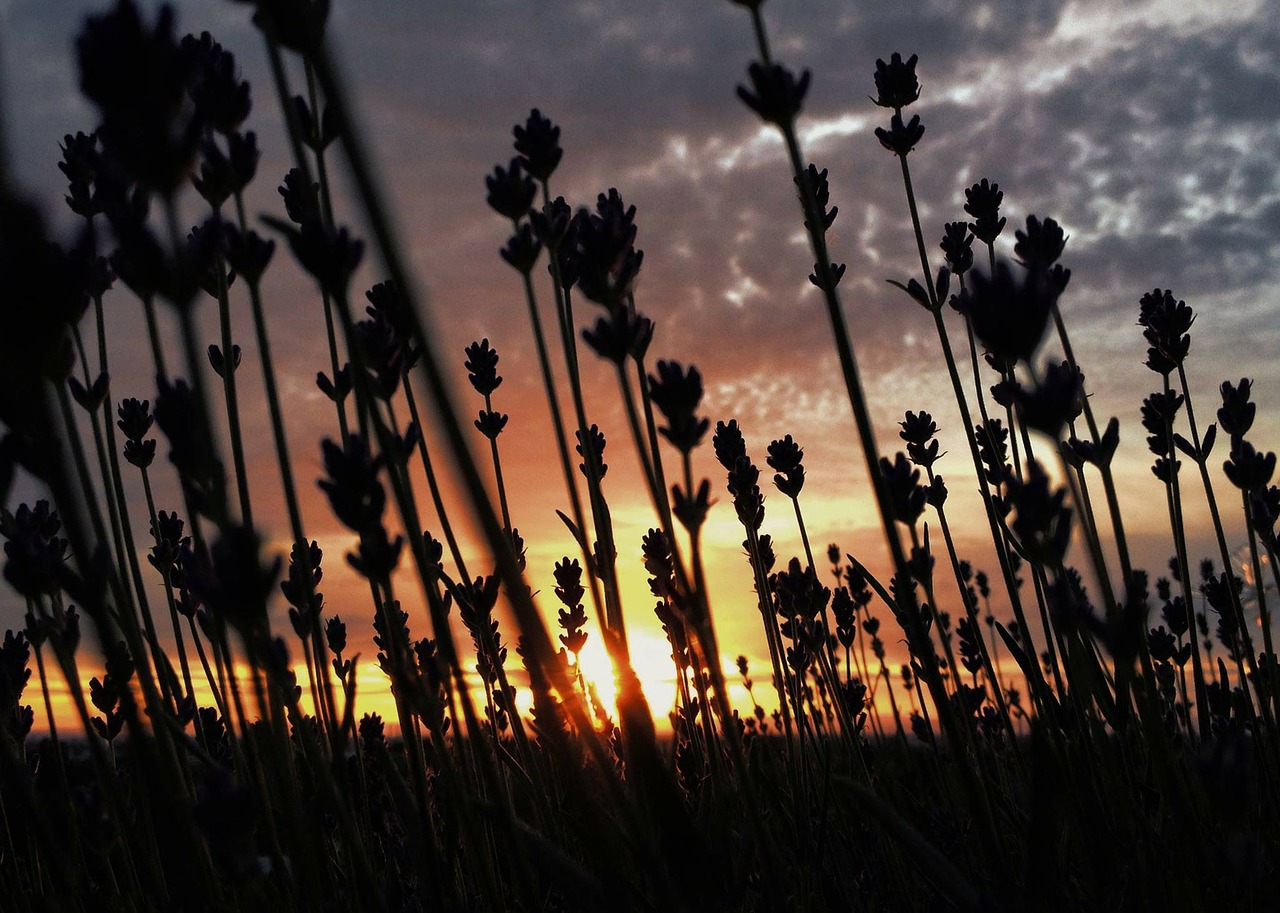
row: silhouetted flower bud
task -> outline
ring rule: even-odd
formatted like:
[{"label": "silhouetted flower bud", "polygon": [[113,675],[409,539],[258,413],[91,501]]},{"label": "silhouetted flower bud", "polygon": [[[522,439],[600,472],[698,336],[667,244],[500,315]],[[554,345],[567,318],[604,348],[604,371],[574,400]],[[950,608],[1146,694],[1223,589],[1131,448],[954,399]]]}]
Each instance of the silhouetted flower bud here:
[{"label": "silhouetted flower bud", "polygon": [[919,55],[913,54],[907,61],[903,61],[900,53],[893,52],[888,65],[881,59],[877,59],[874,77],[877,94],[873,101],[879,106],[899,111],[918,99],[920,92],[920,87],[915,70]]},{"label": "silhouetted flower bud", "polygon": [[710,481],[704,478],[698,486],[697,492],[691,496],[679,483],[672,488],[673,496],[672,513],[689,532],[694,532],[702,526],[709,511],[710,503]]},{"label": "silhouetted flower bud", "polygon": [[468,372],[468,379],[475,391],[483,396],[489,396],[501,385],[503,378],[497,374],[498,354],[490,345],[487,337],[479,342],[474,342],[465,349],[466,359],[464,366]]},{"label": "silhouetted flower bud", "polygon": [[[807,184],[812,194],[822,222],[822,231],[830,228],[838,213],[838,207],[828,207],[830,193],[827,169],[818,170],[816,165],[810,163],[803,174],[793,179],[804,191],[802,182]],[[813,228],[807,217],[805,222],[806,228]]]},{"label": "silhouetted flower bud", "polygon": [[527,222],[520,225],[518,229],[511,235],[506,244],[500,251],[501,258],[524,276],[531,273],[543,246],[536,238],[530,224]]},{"label": "silhouetted flower bud", "polygon": [[542,210],[535,209],[530,211],[530,222],[535,238],[545,246],[560,247],[568,238],[573,220],[573,211],[562,196],[552,201]]},{"label": "silhouetted flower bud", "polygon": [[968,224],[964,222],[954,222],[945,224],[945,233],[940,245],[948,266],[953,274],[960,277],[971,268],[973,263],[972,245],[975,236],[970,233]]},{"label": "silhouetted flower bud", "polygon": [[1062,254],[1066,241],[1066,237],[1062,229],[1054,219],[1048,218],[1041,222],[1035,215],[1027,215],[1026,231],[1019,230],[1015,231],[1015,255],[1025,266],[1046,270],[1054,264]]},{"label": "silhouetted flower bud", "polygon": [[510,165],[505,170],[501,165],[495,166],[493,173],[484,179],[487,190],[486,202],[497,213],[513,221],[523,219],[528,213],[536,194],[536,185],[533,179],[525,172],[523,159],[511,159]]},{"label": "silhouetted flower bud", "polygon": [[627,206],[615,188],[610,188],[607,194],[599,194],[595,214],[583,211],[574,218],[576,246],[571,262],[561,266],[563,276],[568,265],[583,295],[612,311],[633,290],[643,259],[643,252],[634,248],[637,231],[635,220],[635,205]]},{"label": "silhouetted flower bud", "polygon": [[620,308],[612,315],[598,318],[593,328],[582,330],[582,338],[598,355],[620,365],[629,355],[646,350],[652,338],[653,326],[647,317]]},{"label": "silhouetted flower bud", "polygon": [[351,277],[362,259],[364,243],[351,235],[346,227],[328,228],[317,218],[304,224],[299,231],[288,234],[290,245],[299,262],[317,281],[323,289],[337,296],[345,296]]},{"label": "silhouetted flower bud", "polygon": [[90,413],[96,412],[102,405],[109,391],[109,378],[107,372],[103,372],[86,388],[74,375],[68,376],[68,385],[77,404]]},{"label": "silhouetted flower bud", "polygon": [[900,115],[896,113],[890,118],[890,129],[876,128],[875,135],[884,148],[901,157],[905,157],[921,140],[925,131],[918,115],[913,116],[909,122],[904,123]]},{"label": "silhouetted flower bud", "polygon": [[783,439],[772,441],[767,449],[768,454],[766,462],[775,471],[774,482],[781,493],[793,499],[798,497],[804,485],[805,473],[802,463],[803,451],[790,435],[786,435]]},{"label": "silhouetted flower bud", "polygon": [[[215,344],[209,344],[207,351],[208,359],[212,368],[220,378],[225,376],[228,360],[219,346]],[[230,365],[233,373],[240,365],[242,357],[242,351],[240,345],[233,345]]]},{"label": "silhouetted flower bud", "polygon": [[385,505],[385,491],[378,478],[383,458],[372,456],[363,437],[350,433],[341,448],[331,440],[322,441],[322,448],[326,477],[317,482],[329,500],[331,508],[339,520],[351,530],[360,532],[373,525],[380,525]]},{"label": "silhouetted flower bud", "polygon": [[899,435],[907,444],[907,452],[913,462],[920,466],[930,468],[939,457],[939,443],[935,439],[938,429],[933,417],[927,412],[914,413],[908,410],[905,414],[905,420],[901,422]]},{"label": "silhouetted flower bud", "polygon": [[[1143,295],[1140,301],[1139,323],[1144,329],[1144,336],[1154,351],[1151,356],[1161,367],[1170,365],[1174,368],[1182,364],[1189,352],[1190,342],[1189,330],[1195,318],[1194,312],[1184,301],[1176,300],[1170,290],[1157,289]],[[1168,374],[1169,370],[1159,370],[1163,374]]]},{"label": "silhouetted flower bud", "polygon": [[315,117],[305,98],[299,95],[292,99],[298,131],[304,144],[315,152],[323,152],[337,137],[338,130],[332,108],[326,105],[319,117]]},{"label": "silhouetted flower bud", "polygon": [[68,181],[68,192],[65,199],[70,209],[78,215],[89,218],[103,210],[94,186],[98,176],[100,165],[100,156],[97,133],[86,134],[79,132],[74,135],[66,134],[61,148],[62,158],[58,166]]},{"label": "silhouetted flower bud", "polygon": [[227,222],[223,225],[222,253],[231,269],[236,273],[244,277],[245,281],[253,285],[259,282],[275,251],[275,241],[261,238],[253,229],[242,232],[235,224]]},{"label": "silhouetted flower bud", "polygon": [[489,440],[495,440],[505,427],[509,419],[508,415],[489,410],[481,410],[477,418],[474,422],[475,427]]},{"label": "silhouetted flower bud", "polygon": [[294,611],[290,613],[299,637],[307,636],[313,619],[318,617],[323,605],[323,596],[316,590],[324,574],[321,566],[323,552],[315,541],[306,544],[295,542],[291,549],[286,579],[280,582],[280,590]]},{"label": "silhouetted flower bud", "polygon": [[335,403],[341,403],[351,391],[353,387],[350,364],[345,364],[337,373],[332,382],[324,372],[317,372],[316,379],[317,388],[329,399]]},{"label": "silhouetted flower bud", "polygon": [[971,273],[970,286],[962,296],[962,309],[971,321],[975,334],[992,354],[1005,361],[1029,361],[1039,347],[1043,339],[1055,298],[1042,273],[1038,271],[1028,271],[1021,282],[1015,280],[1007,263],[1000,262],[993,277],[977,272]]},{"label": "silhouetted flower bud", "polygon": [[727,482],[728,489],[732,497],[736,515],[741,523],[750,530],[758,531],[763,523],[764,515],[764,500],[759,485],[760,472],[744,451],[729,470]]},{"label": "silhouetted flower bud", "polygon": [[532,109],[524,127],[518,125],[513,128],[514,146],[527,172],[538,181],[547,181],[561,160],[563,152],[559,144],[560,128],[544,117],[538,109]]},{"label": "silhouetted flower bud", "polygon": [[914,525],[922,514],[926,503],[927,492],[920,484],[920,470],[912,467],[903,453],[897,453],[892,463],[886,456],[880,459],[880,469],[887,486],[894,518],[908,526]]},{"label": "silhouetted flower bud", "polygon": [[751,89],[741,86],[737,88],[738,97],[760,116],[764,121],[785,127],[791,124],[800,111],[811,80],[811,72],[806,69],[797,80],[794,74],[783,65],[776,63],[767,65],[755,61],[748,67]]},{"label": "silhouetted flower bud", "polygon": [[189,58],[192,76],[188,90],[201,120],[212,129],[224,134],[231,134],[246,120],[251,110],[250,87],[247,81],[241,81],[237,75],[234,56],[226,50],[206,31],[198,39],[189,34],[182,39],[181,49]]},{"label": "silhouetted flower bud", "polygon": [[336,615],[328,619],[325,626],[325,632],[327,645],[330,651],[336,656],[345,651],[347,643],[347,635],[345,623]]},{"label": "silhouetted flower bud", "polygon": [[717,422],[716,429],[713,438],[713,447],[717,459],[726,470],[732,471],[738,459],[747,456],[746,444],[736,419],[727,422]]},{"label": "silhouetted flower bud", "polygon": [[1003,199],[1003,192],[999,190],[999,185],[985,179],[973,185],[965,191],[966,203],[963,210],[975,220],[969,226],[978,240],[991,245],[1002,231],[1007,221],[999,215],[999,208]]},{"label": "silhouetted flower bud", "polygon": [[1083,375],[1067,361],[1048,364],[1040,385],[1031,392],[1020,386],[1015,389],[1014,398],[1020,419],[1030,428],[1037,430],[1057,440],[1066,424],[1075,420],[1082,413],[1084,400]]},{"label": "silhouetted flower bud", "polygon": [[224,475],[204,417],[204,411],[191,387],[182,378],[169,381],[161,377],[154,412],[156,423],[168,439],[171,447],[169,458],[181,477],[185,489],[198,503],[201,510],[215,514],[221,513]]},{"label": "silhouetted flower bud", "polygon": [[690,365],[687,370],[676,361],[661,360],[656,364],[657,375],[649,375],[650,393],[653,403],[667,420],[667,425],[659,430],[679,451],[687,453],[700,442],[709,425],[709,420],[705,418],[699,419],[694,414],[700,403],[703,393],[702,376],[696,367]]},{"label": "silhouetted flower bud", "polygon": [[1242,490],[1248,492],[1258,491],[1267,488],[1275,471],[1277,458],[1274,452],[1260,453],[1248,441],[1237,439],[1232,449],[1229,460],[1224,463],[1223,469],[1231,483]]},{"label": "silhouetted flower bud", "polygon": [[1218,421],[1223,430],[1234,438],[1247,434],[1253,424],[1256,414],[1256,405],[1250,401],[1252,382],[1249,378],[1242,378],[1237,386],[1227,381],[1222,382],[1220,389],[1223,405],[1217,412]]},{"label": "silhouetted flower bud", "polygon": [[[594,466],[596,479],[603,479],[607,473],[609,467],[603,460],[603,456],[606,446],[606,440],[604,435],[594,423],[588,430],[588,443],[591,451],[589,459]],[[584,439],[581,431],[576,431],[575,435],[577,442],[575,449],[579,456],[583,458],[584,462],[579,464],[579,468],[583,475],[589,478],[588,467],[588,454],[584,445]]]},{"label": "silhouetted flower bud", "polygon": [[190,538],[183,535],[185,526],[184,522],[177,514],[160,510],[151,526],[151,531],[155,543],[148,555],[149,562],[163,575],[167,575],[182,558],[184,546],[190,545]]},{"label": "silhouetted flower bud", "polygon": [[218,209],[232,194],[236,188],[236,180],[229,160],[222,152],[216,142],[210,138],[200,144],[201,161],[198,175],[192,176],[192,185],[204,200],[214,209]]},{"label": "silhouetted flower bud", "polygon": [[1072,510],[1065,506],[1066,488],[1052,490],[1048,476],[1033,458],[1027,461],[1024,481],[1015,477],[1008,480],[1009,500],[1015,511],[1009,525],[1027,558],[1039,566],[1056,567],[1061,565],[1070,540]]},{"label": "silhouetted flower bud", "polygon": [[261,30],[275,38],[283,46],[308,57],[314,56],[323,45],[326,26],[330,10],[330,0],[254,0],[256,8],[253,21]]},{"label": "silhouetted flower bud", "polygon": [[149,401],[145,400],[140,401],[135,398],[127,398],[120,402],[117,408],[119,418],[117,424],[123,434],[131,441],[140,441],[149,433],[154,421],[149,408]]},{"label": "silhouetted flower bud", "polygon": [[941,475],[936,475],[930,485],[926,486],[926,499],[928,503],[936,509],[941,509],[945,503],[948,496],[948,491],[946,487],[944,479]]},{"label": "silhouetted flower bud", "polygon": [[292,167],[286,174],[278,191],[284,202],[288,218],[299,227],[320,220],[319,183],[308,184],[300,170]]}]

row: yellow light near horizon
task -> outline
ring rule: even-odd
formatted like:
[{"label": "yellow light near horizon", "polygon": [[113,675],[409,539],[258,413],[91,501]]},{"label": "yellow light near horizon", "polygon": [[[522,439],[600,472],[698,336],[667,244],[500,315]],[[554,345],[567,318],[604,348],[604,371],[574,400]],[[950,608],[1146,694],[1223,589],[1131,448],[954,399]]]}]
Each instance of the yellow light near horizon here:
[{"label": "yellow light near horizon", "polygon": [[[628,635],[631,664],[640,682],[642,690],[656,720],[663,721],[667,713],[676,703],[676,674],[669,643],[665,639],[641,631]],[[579,658],[582,673],[587,682],[594,685],[601,700],[612,716],[616,717],[616,682],[612,663],[599,637],[590,637]]]}]

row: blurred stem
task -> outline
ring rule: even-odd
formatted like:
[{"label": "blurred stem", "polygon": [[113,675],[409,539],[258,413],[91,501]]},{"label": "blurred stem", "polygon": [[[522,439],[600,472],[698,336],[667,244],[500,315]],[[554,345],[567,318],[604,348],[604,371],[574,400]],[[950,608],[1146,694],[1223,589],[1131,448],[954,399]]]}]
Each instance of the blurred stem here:
[{"label": "blurred stem", "polygon": [[[214,261],[214,267],[217,271],[217,296],[221,342],[223,359],[222,379],[235,477],[241,514],[241,521],[248,529],[253,527],[252,510],[248,487],[248,474],[245,461],[235,377],[237,369],[231,324],[225,263],[219,255]],[[215,211],[215,217],[220,220],[220,213]]]},{"label": "blurred stem", "polygon": [[[506,491],[497,442],[497,434],[491,436],[487,435],[489,442],[504,529],[509,535],[512,531],[512,527]],[[486,411],[492,413],[492,406],[491,395],[486,394],[484,398]]]}]

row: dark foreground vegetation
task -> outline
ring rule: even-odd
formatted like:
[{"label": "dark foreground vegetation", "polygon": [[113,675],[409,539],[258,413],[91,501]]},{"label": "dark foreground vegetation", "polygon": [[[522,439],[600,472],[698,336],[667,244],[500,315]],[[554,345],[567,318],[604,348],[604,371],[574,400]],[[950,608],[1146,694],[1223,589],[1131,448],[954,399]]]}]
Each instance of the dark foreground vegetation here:
[{"label": "dark foreground vegetation", "polygon": [[[0,173],[0,493],[24,472],[48,497],[3,510],[4,579],[28,606],[25,630],[5,633],[0,655],[0,900],[3,910],[1264,910],[1276,907],[1280,686],[1263,581],[1277,569],[1275,455],[1255,449],[1250,381],[1223,383],[1220,403],[1191,402],[1191,308],[1160,287],[1134,302],[1155,390],[1142,405],[1146,441],[1167,495],[1170,564],[1153,577],[1132,565],[1111,467],[1120,426],[1093,413],[1059,303],[1070,298],[1061,227],[1028,215],[1007,264],[995,252],[1006,226],[999,187],[986,179],[965,191],[965,215],[927,244],[908,167],[921,135],[915,57],[876,62],[872,90],[887,119],[876,135],[896,160],[915,229],[921,273],[897,285],[935,330],[963,424],[981,493],[948,499],[932,416],[907,412],[891,460],[873,434],[826,235],[838,215],[822,169],[806,161],[795,129],[810,81],[772,58],[759,0],[738,0],[759,50],[738,96],[786,145],[802,219],[851,410],[892,567],[883,581],[836,545],[813,552],[803,521],[804,452],[789,435],[766,449],[785,529],[796,522],[805,553],[778,557],[764,525],[764,479],[736,423],[703,418],[698,369],[651,356],[663,338],[637,301],[636,214],[613,189],[582,210],[552,195],[560,131],[536,110],[514,132],[516,157],[487,177],[488,205],[512,226],[502,257],[526,299],[564,485],[564,521],[581,548],[551,568],[526,567],[504,489],[499,357],[486,339],[466,349],[467,406],[448,392],[456,367],[434,347],[326,47],[324,0],[258,0],[253,7],[274,82],[251,96],[231,54],[207,34],[179,39],[169,10],[150,18],[125,1],[87,21],[76,43],[82,89],[101,117],[95,131],[65,137],[61,166],[81,230],[57,247],[33,204]],[[368,584],[369,604],[331,609],[321,595],[323,555],[304,528],[296,476],[269,341],[288,327],[261,297],[263,274],[292,257],[312,278],[329,333],[319,387],[333,403],[333,426],[318,430],[328,504],[358,544],[345,558]],[[771,666],[740,669],[754,708],[731,708],[699,540],[714,494],[740,520]],[[669,737],[660,736],[630,662],[617,566],[641,559],[670,645],[679,695]],[[247,118],[264,93],[282,104],[295,166],[280,181],[283,215],[250,220],[243,199],[259,160]],[[615,541],[606,489],[608,447],[634,447],[656,525],[640,543]],[[107,300],[144,309],[155,389],[119,391],[109,381]],[[397,719],[360,712],[347,627],[371,621]],[[344,226],[329,180],[340,161],[387,279],[358,299],[349,282],[367,247]],[[630,440],[607,442],[590,418],[603,393],[581,385],[580,358],[613,363]],[[240,415],[261,408],[270,416],[279,477],[248,478]],[[286,561],[266,550],[249,485],[281,493],[293,547]],[[1187,553],[1182,493],[1204,489],[1219,550],[1205,561]],[[578,668],[589,626],[608,645],[619,699],[607,706]],[[487,547],[466,556],[440,493],[444,477],[458,480]],[[996,563],[981,571],[956,552],[951,525],[989,528]],[[1245,530],[1254,589],[1246,594],[1226,541]],[[552,581],[559,631],[545,626],[529,587]],[[715,483],[694,476],[692,453],[709,443],[724,471]],[[262,372],[264,402],[246,402],[235,384],[239,371]],[[219,338],[198,339],[195,309],[217,307]],[[180,503],[156,504],[158,474],[177,478]],[[232,326],[230,296],[247,295],[254,325]],[[72,710],[55,717],[48,687],[64,680]],[[165,347],[159,312],[176,317],[181,345]],[[271,629],[268,606],[285,599],[290,629]],[[891,669],[885,646],[906,643],[910,662]],[[1047,336],[1065,358],[1040,358]]]}]

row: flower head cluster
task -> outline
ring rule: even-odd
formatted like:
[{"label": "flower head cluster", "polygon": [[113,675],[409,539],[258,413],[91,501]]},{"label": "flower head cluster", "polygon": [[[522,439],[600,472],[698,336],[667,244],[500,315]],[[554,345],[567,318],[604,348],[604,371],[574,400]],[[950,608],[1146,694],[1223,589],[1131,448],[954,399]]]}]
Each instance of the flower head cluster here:
[{"label": "flower head cluster", "polygon": [[701,374],[695,366],[684,367],[677,362],[669,360],[660,360],[657,364],[657,374],[649,376],[650,394],[653,401],[668,423],[658,431],[681,452],[687,454],[700,443],[709,426],[708,418],[700,418],[695,414],[703,397],[703,384]]}]

